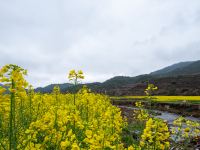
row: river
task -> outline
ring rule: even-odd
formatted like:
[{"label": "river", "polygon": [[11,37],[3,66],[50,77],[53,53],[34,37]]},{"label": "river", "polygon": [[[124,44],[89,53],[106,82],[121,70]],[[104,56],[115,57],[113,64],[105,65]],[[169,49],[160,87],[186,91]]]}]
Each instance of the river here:
[{"label": "river", "polygon": [[[176,120],[178,117],[182,116],[177,114],[166,112],[167,111],[153,110],[156,114],[160,114],[154,117],[159,118],[160,118],[167,121],[169,125],[171,125],[175,119]],[[200,118],[190,117],[192,116],[186,116],[188,117],[183,117],[185,118],[192,121],[196,121],[200,122]],[[128,109],[130,110],[134,110],[138,109],[137,107],[123,106],[118,106],[116,107]]]}]

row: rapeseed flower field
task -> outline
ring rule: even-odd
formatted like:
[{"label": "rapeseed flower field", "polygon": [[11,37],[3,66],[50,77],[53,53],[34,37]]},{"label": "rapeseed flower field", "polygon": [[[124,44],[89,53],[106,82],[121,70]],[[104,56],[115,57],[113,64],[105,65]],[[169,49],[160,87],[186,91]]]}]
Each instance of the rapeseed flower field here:
[{"label": "rapeseed flower field", "polygon": [[[125,149],[129,150],[138,149],[155,149],[164,150],[170,148],[170,134],[178,135],[176,136],[179,137],[188,139],[194,132],[198,137],[199,133],[199,123],[196,123],[182,119],[180,119],[174,123],[183,134],[178,133],[173,129],[174,134],[169,130],[167,122],[160,119],[157,119],[150,115],[143,109],[141,102],[135,105],[140,109],[135,112],[137,121],[144,123],[144,130],[140,131],[142,132],[141,137],[138,137],[139,141],[139,144],[134,143],[127,144],[122,138],[123,130],[129,126],[126,119],[122,117],[120,108],[112,105],[108,96],[99,94],[92,93],[87,87],[83,87],[78,93],[73,93],[61,94],[58,86],[55,86],[51,94],[47,94],[35,93],[33,89],[24,78],[28,72],[17,65],[5,65],[0,70],[0,81],[4,86],[0,87],[0,150],[82,150],[121,150]],[[78,84],[80,80],[84,79],[84,75],[82,71],[71,70],[67,78],[74,83],[74,87]],[[182,123],[186,121],[186,127],[182,128]]]}]

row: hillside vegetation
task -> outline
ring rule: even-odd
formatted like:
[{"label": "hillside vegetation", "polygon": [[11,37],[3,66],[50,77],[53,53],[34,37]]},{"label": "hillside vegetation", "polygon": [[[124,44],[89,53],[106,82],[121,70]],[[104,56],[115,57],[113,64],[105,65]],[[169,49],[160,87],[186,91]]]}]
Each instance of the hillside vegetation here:
[{"label": "hillside vegetation", "polygon": [[[137,76],[133,77],[123,76],[117,76],[107,80],[105,82],[99,83],[92,83],[80,85],[77,86],[76,90],[80,89],[83,85],[87,85],[92,91],[98,93],[102,93],[114,96],[133,95],[144,95],[144,90],[148,83],[148,82],[156,84],[159,88],[160,90],[155,94],[160,95],[200,95],[200,61],[193,61],[189,62],[183,62],[172,65],[151,73]],[[62,84],[58,84],[58,85],[63,93],[71,92],[75,90],[74,87],[70,86],[70,84],[66,83]],[[45,93],[49,93],[51,92],[54,85],[52,85],[42,88],[37,88],[36,91],[39,92]]]}]

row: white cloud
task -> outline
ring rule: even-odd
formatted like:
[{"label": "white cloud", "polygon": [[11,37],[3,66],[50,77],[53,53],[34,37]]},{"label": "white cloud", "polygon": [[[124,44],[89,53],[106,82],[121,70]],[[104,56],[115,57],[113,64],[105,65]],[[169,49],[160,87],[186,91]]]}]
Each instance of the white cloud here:
[{"label": "white cloud", "polygon": [[81,69],[86,73],[86,78],[85,82],[102,81],[116,75],[128,75],[132,76],[144,73],[147,73],[176,62],[199,59],[200,55],[200,1],[198,0],[135,0],[104,0],[100,1],[94,0],[56,1],[52,0],[38,1],[40,0],[30,1],[25,0],[17,1],[9,1],[2,1],[0,7],[0,64],[15,63],[29,70],[29,75],[28,80],[35,86],[40,86],[58,82],[67,82],[66,75],[70,69]]}]

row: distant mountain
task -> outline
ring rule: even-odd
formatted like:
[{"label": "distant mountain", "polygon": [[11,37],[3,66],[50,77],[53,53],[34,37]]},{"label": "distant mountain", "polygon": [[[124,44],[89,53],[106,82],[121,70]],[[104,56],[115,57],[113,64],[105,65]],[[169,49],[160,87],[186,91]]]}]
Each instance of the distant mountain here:
[{"label": "distant mountain", "polygon": [[185,75],[199,74],[200,72],[200,60],[196,61],[182,62],[181,62],[164,68],[160,70],[150,73],[151,75],[155,76],[166,77],[170,76]]},{"label": "distant mountain", "polygon": [[145,95],[144,91],[147,86],[148,82],[151,83],[152,83],[158,87],[158,90],[153,94],[158,95],[187,95],[189,96],[196,95],[196,96],[200,95],[200,74],[195,74],[197,75],[181,75],[177,76],[161,77],[156,77],[152,78],[146,82],[139,82],[132,84],[127,84],[123,86],[118,87],[109,89],[110,90],[106,90],[106,94],[114,96],[142,95]]},{"label": "distant mountain", "polygon": [[68,83],[64,83],[62,84],[52,84],[45,87],[40,87],[35,89],[35,92],[47,93],[51,93],[53,90],[54,86],[58,85],[60,88],[61,92],[63,92],[67,91],[68,88],[72,86],[72,84]]},{"label": "distant mountain", "polygon": [[140,82],[149,82],[147,81],[153,78],[153,76],[148,74],[143,74],[145,75],[134,76],[136,77],[119,76],[114,77],[108,80],[107,80],[101,84],[101,87],[105,89],[114,88],[121,87],[128,84],[134,84]]},{"label": "distant mountain", "polygon": [[200,74],[200,60],[198,61],[196,61],[191,63],[187,65],[182,67],[183,68],[178,68],[170,72],[169,75],[171,74],[174,75],[191,75]]},{"label": "distant mountain", "polygon": [[63,93],[75,91],[79,90],[83,85],[87,85],[93,92],[101,93],[105,93],[109,95],[142,95],[145,93],[143,92],[146,87],[148,82],[153,83],[154,83],[159,86],[160,91],[156,94],[167,95],[178,95],[176,94],[185,95],[196,95],[200,94],[200,60],[197,61],[194,61],[182,62],[175,64],[172,65],[148,74],[141,75],[133,77],[123,76],[117,76],[107,80],[104,82],[100,83],[98,82],[86,84],[81,84],[76,87],[76,89],[75,90],[71,83],[57,84],[52,84],[48,86],[42,88],[38,88],[34,90],[37,92],[48,93],[52,92],[53,88],[55,85],[59,85],[61,90]]}]

